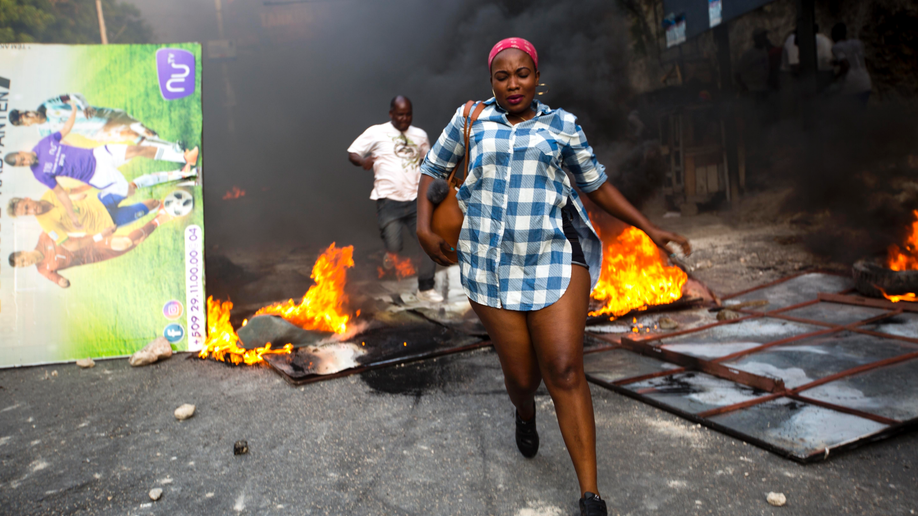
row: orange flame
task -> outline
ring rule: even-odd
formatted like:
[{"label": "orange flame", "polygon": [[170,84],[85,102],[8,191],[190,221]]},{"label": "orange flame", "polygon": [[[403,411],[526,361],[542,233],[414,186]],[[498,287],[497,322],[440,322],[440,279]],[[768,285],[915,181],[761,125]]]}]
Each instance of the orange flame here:
[{"label": "orange flame", "polygon": [[678,267],[667,265],[653,241],[642,231],[633,227],[628,227],[612,241],[604,241],[605,249],[600,279],[591,297],[596,300],[604,302],[604,306],[598,310],[590,312],[590,316],[610,315],[617,317],[634,310],[645,309],[650,306],[671,303],[682,298],[682,288],[687,281],[687,274]]},{"label": "orange flame", "polygon": [[[402,279],[410,276],[416,274],[416,271],[410,258],[401,258],[395,253],[387,253],[387,254],[393,265],[393,269],[395,274],[398,279]],[[377,268],[379,278],[383,278],[387,273],[388,271],[382,267]]]},{"label": "orange flame", "polygon": [[311,277],[315,282],[298,304],[291,299],[285,302],[264,307],[258,310],[255,315],[269,314],[278,316],[304,329],[326,331],[342,334],[346,332],[349,315],[343,312],[347,297],[344,292],[346,281],[346,269],[354,266],[353,255],[353,246],[338,249],[333,242],[318,259],[313,268]]},{"label": "orange flame", "polygon": [[887,258],[887,267],[894,271],[918,270],[918,210],[914,210],[913,214],[916,220],[912,223],[903,248],[895,244],[891,245],[888,249]]},{"label": "orange flame", "polygon": [[222,302],[214,301],[212,297],[208,297],[207,304],[207,337],[203,348],[199,354],[200,358],[205,359],[211,354],[215,360],[231,363],[235,365],[243,364],[252,365],[263,361],[262,356],[266,354],[288,354],[292,352],[293,347],[291,343],[278,350],[273,350],[270,343],[259,349],[247,350],[238,346],[239,339],[230,322],[230,315],[233,305],[231,301]]},{"label": "orange flame", "polygon": [[[903,247],[893,244],[888,249],[886,266],[893,271],[903,271],[918,270],[918,210],[914,210],[913,214],[915,218],[911,225]],[[895,303],[903,301],[908,302],[918,302],[918,296],[914,293],[910,293],[899,295],[890,295],[877,286],[885,298]]]},{"label": "orange flame", "polygon": [[227,200],[237,199],[246,195],[246,191],[235,186],[224,195],[222,199]]},{"label": "orange flame", "polygon": [[918,296],[914,293],[909,293],[901,295],[890,295],[886,293],[880,289],[883,294],[885,298],[895,303],[903,301],[908,302],[918,302]]}]

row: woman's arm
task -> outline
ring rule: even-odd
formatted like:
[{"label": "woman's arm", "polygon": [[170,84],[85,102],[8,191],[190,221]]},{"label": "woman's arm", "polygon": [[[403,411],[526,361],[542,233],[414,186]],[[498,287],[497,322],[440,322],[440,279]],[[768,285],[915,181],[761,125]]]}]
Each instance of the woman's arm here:
[{"label": "woman's arm", "polygon": [[652,223],[619,192],[616,188],[607,181],[597,189],[586,194],[592,201],[608,213],[613,216],[643,231],[660,247],[665,249],[670,242],[678,244],[686,255],[691,254],[691,246],[686,238],[680,235],[660,229]]},{"label": "woman's arm", "polygon": [[565,165],[572,174],[578,187],[596,204],[613,216],[644,231],[657,245],[665,249],[667,244],[671,242],[679,244],[686,255],[690,254],[691,248],[686,238],[677,234],[661,230],[654,225],[621,194],[615,187],[610,184],[602,166],[598,162],[581,128],[572,115],[568,114],[569,118],[564,132],[570,136],[562,151],[562,158]]},{"label": "woman's arm", "polygon": [[427,175],[421,175],[418,190],[417,205],[417,236],[420,244],[424,251],[437,263],[444,266],[448,266],[456,263],[449,260],[445,254],[451,251],[455,251],[445,240],[431,231],[430,227],[434,206],[427,197],[427,189],[434,179]]},{"label": "woman's arm", "polygon": [[464,141],[462,135],[464,120],[462,107],[460,107],[426,156],[420,167],[422,173],[419,181],[417,203],[417,236],[424,251],[438,264],[448,266],[456,263],[449,260],[445,254],[454,251],[444,239],[432,232],[430,228],[434,207],[427,197],[427,190],[436,177],[445,179],[454,168],[458,165],[465,154]]}]

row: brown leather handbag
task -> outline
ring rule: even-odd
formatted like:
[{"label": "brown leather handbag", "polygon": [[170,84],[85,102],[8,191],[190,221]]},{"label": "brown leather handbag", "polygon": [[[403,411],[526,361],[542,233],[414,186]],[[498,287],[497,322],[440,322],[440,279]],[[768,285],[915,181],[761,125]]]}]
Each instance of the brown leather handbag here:
[{"label": "brown leather handbag", "polygon": [[[473,113],[472,106],[476,103],[470,100],[466,103],[463,113],[465,119],[464,132],[465,155],[463,159],[463,175],[461,179],[455,177],[458,166],[453,169],[447,180],[449,187],[446,197],[434,208],[431,221],[431,230],[446,241],[453,249],[457,249],[459,237],[464,217],[456,198],[456,192],[463,184],[468,174],[469,166],[469,150],[471,127],[485,107],[484,102],[479,102]],[[454,263],[459,261],[455,250],[444,254]]]}]

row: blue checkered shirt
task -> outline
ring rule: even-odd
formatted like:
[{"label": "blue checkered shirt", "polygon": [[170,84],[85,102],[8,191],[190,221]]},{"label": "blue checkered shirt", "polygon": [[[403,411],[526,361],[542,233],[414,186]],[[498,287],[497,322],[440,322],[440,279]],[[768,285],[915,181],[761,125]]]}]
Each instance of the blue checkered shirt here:
[{"label": "blue checkered shirt", "polygon": [[[483,305],[519,311],[539,310],[556,302],[565,292],[570,282],[572,247],[562,230],[562,209],[570,198],[579,216],[573,222],[589,267],[593,288],[598,280],[602,261],[602,245],[591,225],[585,209],[562,166],[570,172],[580,190],[589,193],[599,188],[607,179],[603,166],[598,163],[575,116],[561,109],[554,109],[534,100],[535,118],[515,125],[510,124],[505,111],[491,98],[472,128],[469,175],[456,196],[465,217],[458,242],[458,253],[463,287],[470,300]],[[435,178],[446,178],[453,167],[461,166],[465,152],[463,133],[464,119],[461,106],[426,157],[421,172]]]}]

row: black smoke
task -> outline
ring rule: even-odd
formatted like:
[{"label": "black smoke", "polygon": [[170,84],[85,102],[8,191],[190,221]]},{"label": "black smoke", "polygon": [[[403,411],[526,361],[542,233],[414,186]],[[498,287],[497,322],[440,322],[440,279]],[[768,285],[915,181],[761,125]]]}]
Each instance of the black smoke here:
[{"label": "black smoke", "polygon": [[793,121],[770,128],[768,139],[761,145],[773,150],[768,169],[775,183],[790,185],[793,189],[783,208],[786,214],[806,214],[794,219],[810,226],[808,245],[815,252],[840,263],[852,263],[858,259],[882,254],[890,244],[902,242],[918,204],[918,126],[915,122],[918,110],[898,102],[875,105],[868,108],[849,105],[842,97],[813,101],[813,117],[808,125]]},{"label": "black smoke", "polygon": [[[530,39],[539,50],[542,79],[549,92],[540,99],[553,107],[562,107],[577,115],[599,158],[615,177],[618,163],[628,158],[630,146],[622,144],[628,123],[623,101],[630,97],[628,23],[613,1],[587,0],[577,2],[468,0],[455,2],[335,0],[280,6],[257,0],[222,0],[225,36],[237,42],[238,59],[225,64],[204,60],[204,153],[206,157],[206,221],[209,248],[260,248],[269,253],[301,246],[320,248],[335,240],[340,245],[356,244],[359,252],[380,248],[374,204],[369,198],[373,174],[348,163],[345,149],[367,126],[388,121],[389,100],[398,93],[412,98],[416,124],[435,140],[457,108],[467,100],[491,97],[486,60],[489,49],[497,40],[514,35]],[[158,41],[205,41],[218,38],[214,0],[133,0],[154,27]],[[221,197],[235,185],[248,192],[244,198],[225,202]],[[289,26],[270,26],[286,16],[296,20]],[[230,106],[226,82],[234,92],[235,106]],[[236,131],[229,131],[231,117]]]}]

